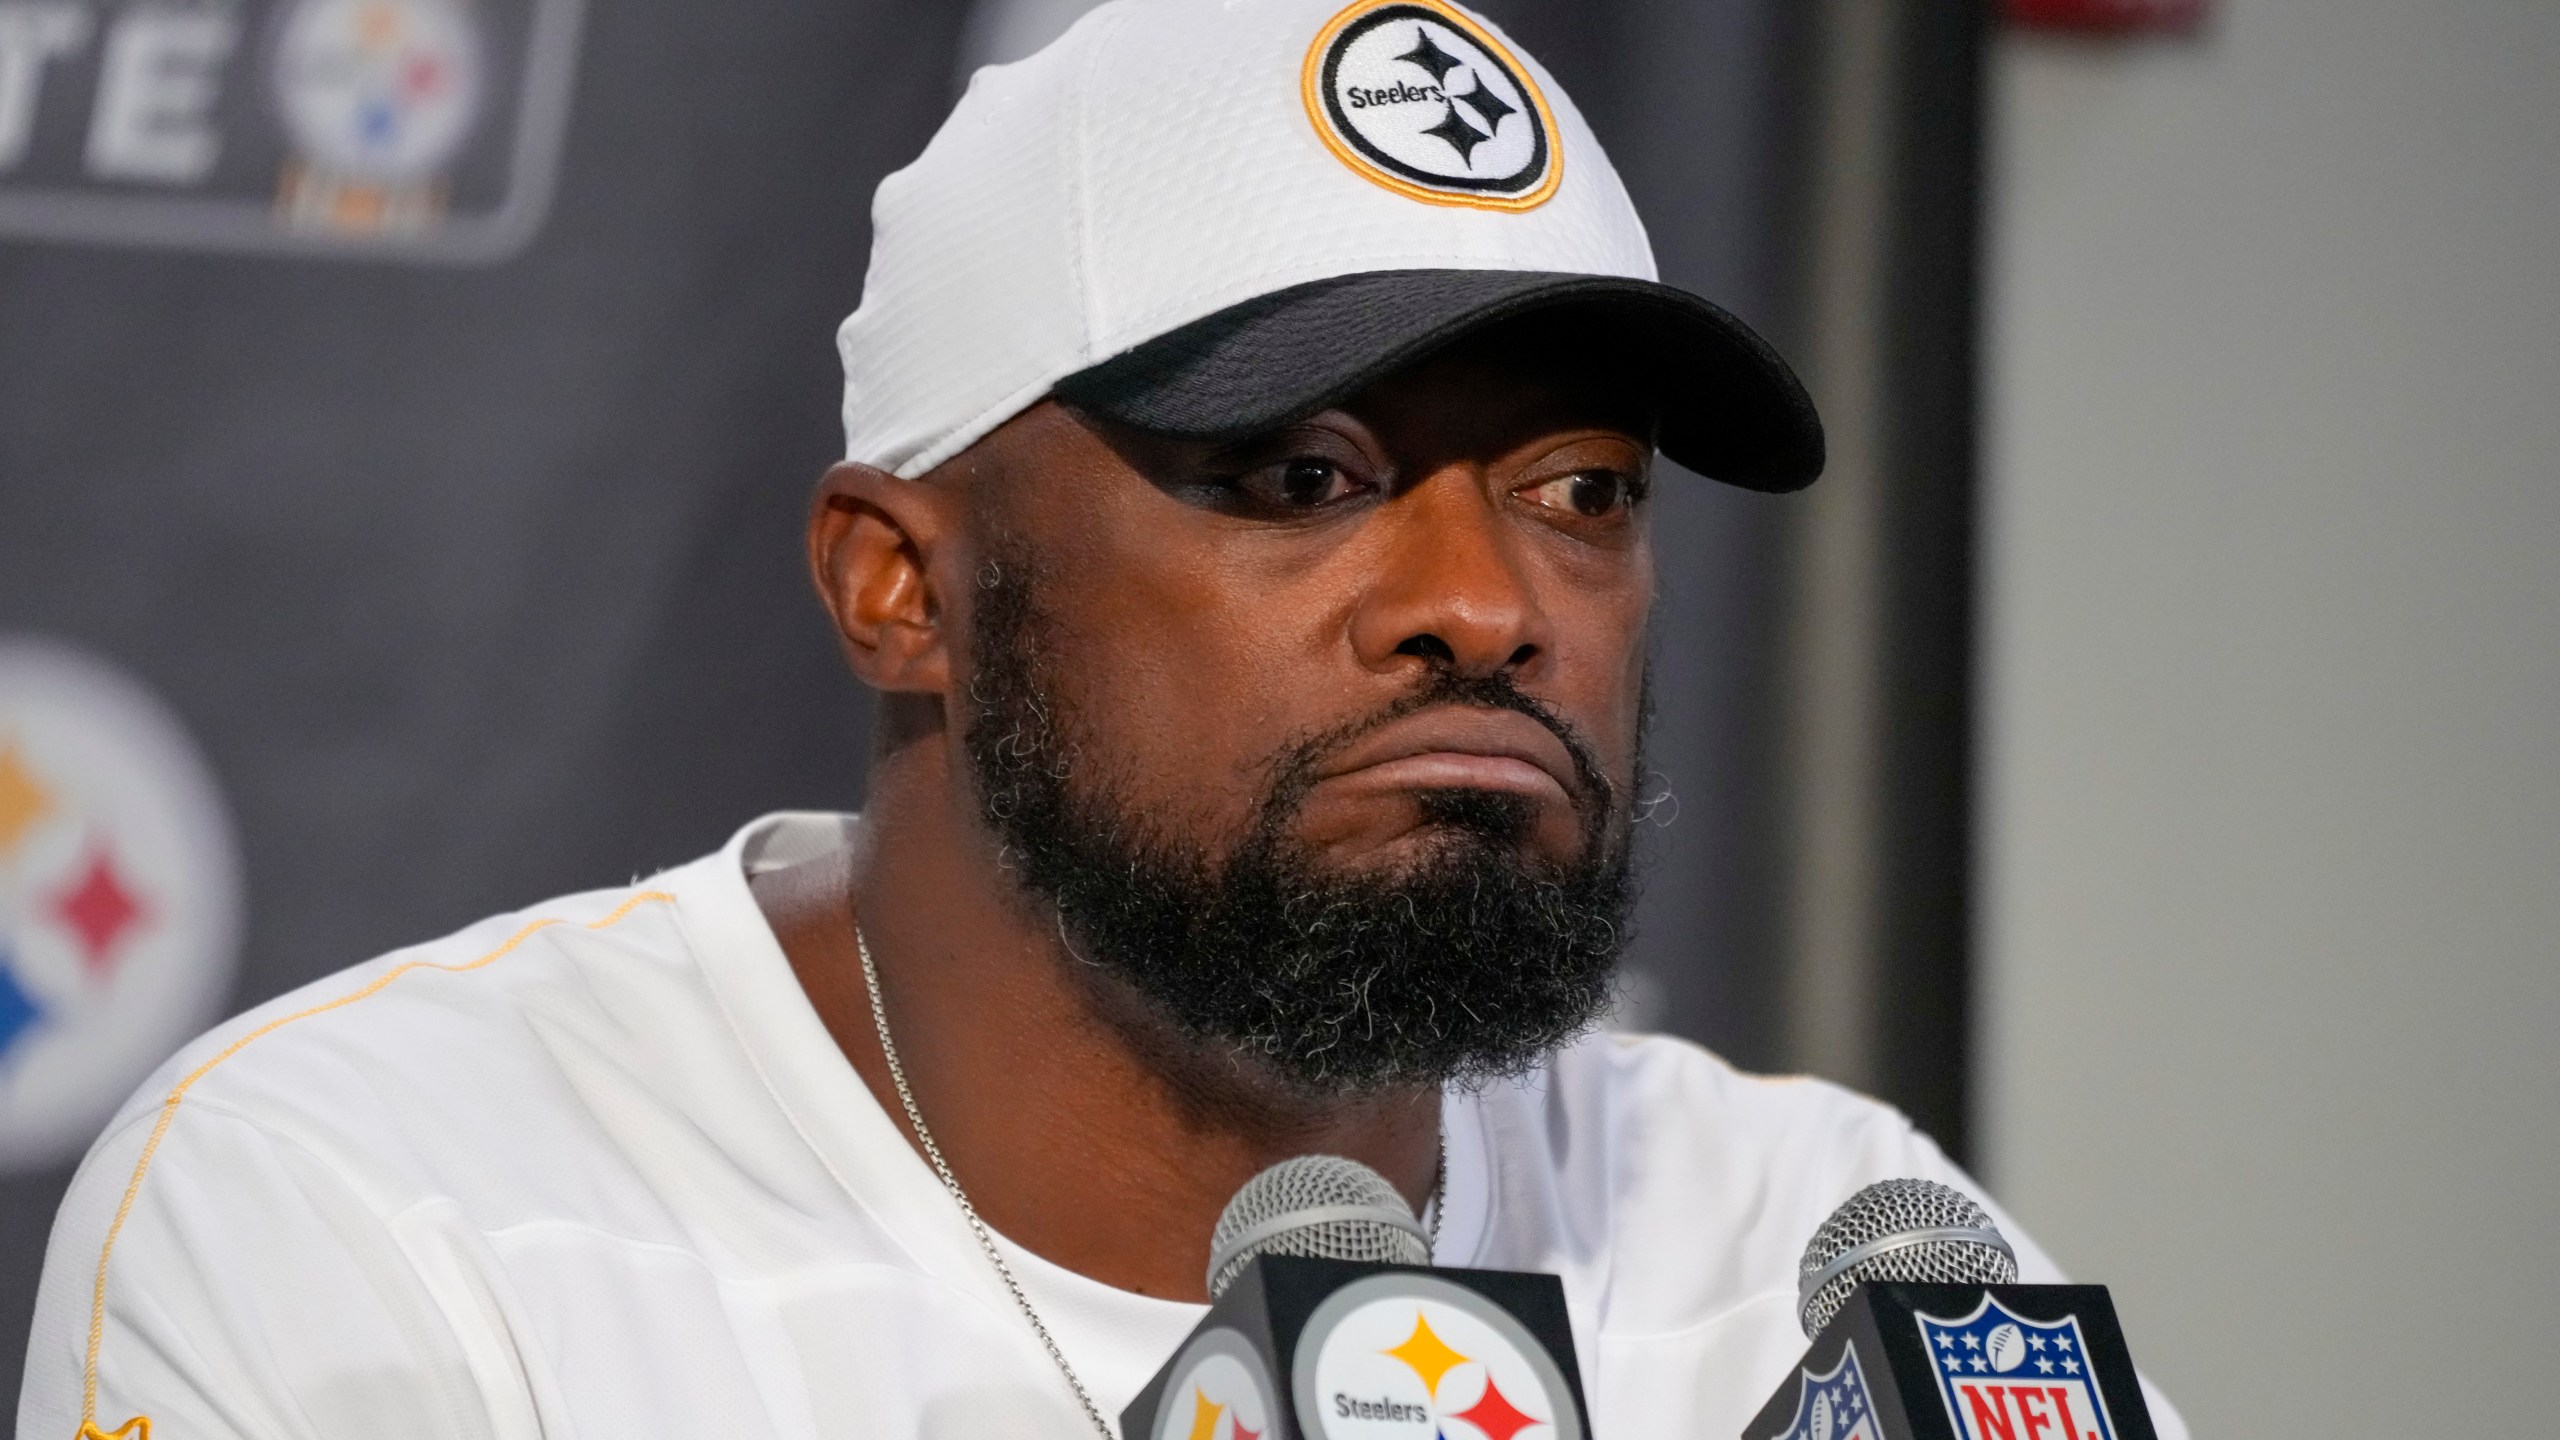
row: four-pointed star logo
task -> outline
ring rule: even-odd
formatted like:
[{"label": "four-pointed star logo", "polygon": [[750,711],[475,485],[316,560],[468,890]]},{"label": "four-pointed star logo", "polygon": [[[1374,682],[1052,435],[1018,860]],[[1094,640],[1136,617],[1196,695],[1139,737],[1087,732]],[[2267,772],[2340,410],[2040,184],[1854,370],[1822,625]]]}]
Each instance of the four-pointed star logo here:
[{"label": "four-pointed star logo", "polygon": [[1474,89],[1453,97],[1455,102],[1466,105],[1480,116],[1488,129],[1498,130],[1502,119],[1516,112],[1516,108],[1500,99],[1487,88],[1480,77],[1476,77]]},{"label": "four-pointed star logo", "polygon": [[[1444,99],[1445,112],[1438,123],[1420,132],[1440,138],[1456,151],[1462,165],[1472,165],[1472,150],[1493,136],[1504,118],[1517,112],[1517,107],[1490,92],[1479,75],[1470,70],[1471,89]],[[1435,42],[1426,28],[1417,24],[1415,46],[1395,59],[1423,68],[1445,92],[1448,76],[1463,63]],[[1485,129],[1479,129],[1459,114],[1458,105],[1466,105],[1483,119]]]},{"label": "four-pointed star logo", "polygon": [[1437,45],[1424,27],[1417,26],[1415,48],[1395,58],[1419,66],[1430,74],[1434,83],[1444,82],[1447,74],[1462,62]]},{"label": "four-pointed star logo", "polygon": [[1462,164],[1471,164],[1472,149],[1490,137],[1466,122],[1452,103],[1440,123],[1425,129],[1422,133],[1437,136],[1449,144],[1458,152]]}]

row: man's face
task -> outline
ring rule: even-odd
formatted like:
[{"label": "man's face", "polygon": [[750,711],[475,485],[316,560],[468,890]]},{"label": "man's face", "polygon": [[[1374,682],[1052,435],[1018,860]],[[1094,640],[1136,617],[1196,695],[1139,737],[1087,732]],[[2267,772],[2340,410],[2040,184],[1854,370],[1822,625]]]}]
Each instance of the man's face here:
[{"label": "man's face", "polygon": [[982,810],[1029,889],[1057,906],[1070,941],[1193,1036],[1244,1048],[1304,1089],[1341,1091],[1516,1070],[1596,1016],[1624,930],[1629,802],[1637,783],[1651,561],[1642,518],[1650,451],[1647,417],[1601,376],[1560,374],[1516,340],[1484,342],[1410,372],[1302,424],[1229,447],[1169,441],[1092,427],[1051,405],[1009,426],[989,455],[999,473],[976,503],[979,580],[972,602],[965,737]]}]

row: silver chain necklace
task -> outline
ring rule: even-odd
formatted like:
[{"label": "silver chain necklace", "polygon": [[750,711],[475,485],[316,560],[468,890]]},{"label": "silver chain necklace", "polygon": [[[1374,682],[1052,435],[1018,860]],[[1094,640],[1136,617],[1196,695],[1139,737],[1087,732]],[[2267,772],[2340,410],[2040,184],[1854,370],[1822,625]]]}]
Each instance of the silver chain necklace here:
[{"label": "silver chain necklace", "polygon": [[[988,1261],[1064,1379],[1101,1440],[1119,1440],[1002,1255],[993,1234],[963,1190],[924,1121],[892,1039],[876,967],[858,921],[852,925],[870,1007],[883,1057],[906,1117],[933,1169],[965,1218]],[[1446,1181],[1446,1131],[1439,1126],[1439,1156],[1428,1228],[1428,1244],[1435,1257],[1442,1209],[1438,1199]]]}]

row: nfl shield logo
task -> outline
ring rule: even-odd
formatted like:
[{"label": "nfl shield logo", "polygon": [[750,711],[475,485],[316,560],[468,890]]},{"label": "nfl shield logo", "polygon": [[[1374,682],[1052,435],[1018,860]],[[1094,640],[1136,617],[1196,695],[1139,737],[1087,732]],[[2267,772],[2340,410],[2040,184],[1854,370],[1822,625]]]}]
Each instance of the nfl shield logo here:
[{"label": "nfl shield logo", "polygon": [[1819,1376],[1808,1369],[1800,1371],[1799,1399],[1794,1419],[1776,1440],[1876,1440],[1877,1424],[1853,1344],[1844,1346],[1839,1363]]},{"label": "nfl shield logo", "polygon": [[2115,1433],[2102,1398],[2077,1318],[2048,1322],[2016,1317],[1986,1293],[1970,1315],[1958,1320],[1916,1315],[1955,1434],[1963,1440],[2115,1440]]}]

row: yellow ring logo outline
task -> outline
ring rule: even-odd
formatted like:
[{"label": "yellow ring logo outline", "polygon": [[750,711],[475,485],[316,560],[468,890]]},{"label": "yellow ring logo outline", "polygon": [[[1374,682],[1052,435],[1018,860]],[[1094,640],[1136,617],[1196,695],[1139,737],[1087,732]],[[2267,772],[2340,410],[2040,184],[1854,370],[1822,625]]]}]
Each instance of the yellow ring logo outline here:
[{"label": "yellow ring logo outline", "polygon": [[[1324,144],[1346,167],[1384,188],[1425,203],[1512,212],[1530,210],[1550,199],[1561,184],[1564,167],[1562,138],[1547,101],[1529,67],[1477,22],[1437,0],[1355,0],[1322,26],[1308,50],[1302,68],[1301,99],[1311,124]],[[1483,49],[1514,76],[1545,139],[1548,159],[1545,176],[1533,190],[1510,196],[1448,190],[1425,186],[1387,171],[1346,143],[1327,114],[1322,79],[1325,57],[1339,34],[1357,19],[1390,3],[1428,10]]]}]

